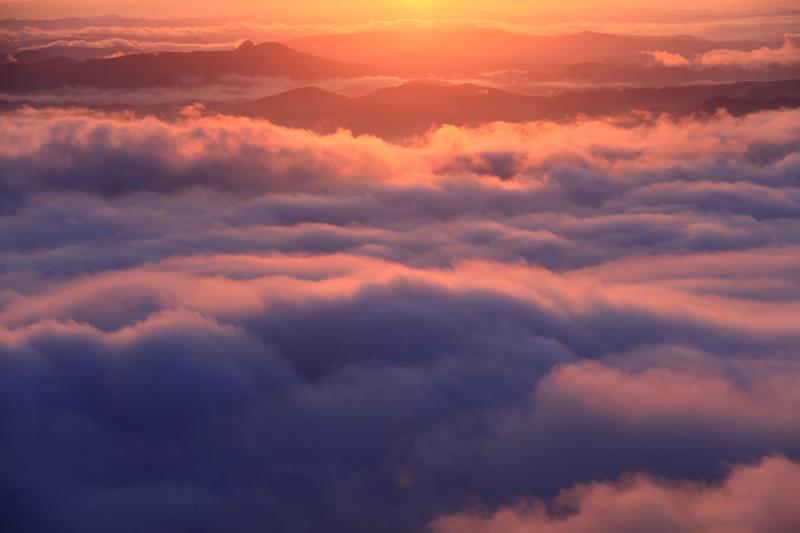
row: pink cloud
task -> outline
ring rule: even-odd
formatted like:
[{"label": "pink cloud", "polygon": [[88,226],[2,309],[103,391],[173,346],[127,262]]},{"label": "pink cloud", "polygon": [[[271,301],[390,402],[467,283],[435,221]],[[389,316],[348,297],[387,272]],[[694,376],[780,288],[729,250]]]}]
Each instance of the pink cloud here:
[{"label": "pink cloud", "polygon": [[[722,116],[712,120],[654,118],[629,125],[613,120],[581,120],[567,125],[550,122],[519,124],[498,123],[472,129],[444,126],[401,146],[366,136],[355,137],[344,131],[325,136],[275,126],[266,121],[217,116],[198,117],[201,108],[196,107],[188,119],[169,123],[155,118],[136,119],[133,115],[54,110],[26,110],[0,116],[0,155],[7,164],[15,158],[36,157],[39,165],[58,165],[66,171],[83,160],[78,153],[126,153],[128,157],[151,161],[174,175],[197,171],[180,179],[196,181],[206,174],[198,171],[210,165],[231,165],[231,175],[216,178],[227,187],[308,187],[309,181],[324,184],[384,181],[399,186],[414,185],[432,187],[454,177],[436,169],[451,168],[456,157],[470,163],[459,167],[467,171],[457,177],[462,183],[472,175],[479,178],[495,170],[486,164],[486,157],[496,154],[514,156],[507,182],[496,181],[491,187],[513,190],[543,188],[568,184],[554,177],[556,171],[590,167],[614,176],[607,183],[611,189],[645,184],[660,173],[667,180],[679,159],[688,171],[703,173],[727,158],[740,162],[739,169],[754,167],[751,176],[757,182],[763,170],[755,165],[762,149],[772,158],[771,142],[784,154],[770,164],[778,172],[795,164],[798,157],[791,144],[797,142],[795,124],[800,111],[765,112],[741,118]],[[724,177],[726,181],[740,181],[737,168]],[[137,187],[147,187],[147,179],[130,184]],[[80,186],[80,178],[72,186]]]},{"label": "pink cloud", "polygon": [[560,367],[543,380],[536,392],[536,408],[543,413],[579,412],[596,419],[606,419],[611,423],[633,428],[650,428],[656,432],[659,428],[685,424],[708,430],[736,434],[738,426],[763,433],[794,434],[794,438],[800,437],[793,428],[800,427],[800,395],[791,384],[798,378],[798,366],[790,364],[782,373],[753,361],[738,363],[748,377],[745,384],[736,384],[728,377],[711,369],[701,370],[696,367],[652,368],[640,373],[633,373],[605,366],[598,363],[582,363]]},{"label": "pink cloud", "polygon": [[658,50],[653,50],[645,53],[651,56],[656,63],[668,67],[687,67],[690,65],[690,61],[681,54]]},{"label": "pink cloud", "polygon": [[767,67],[771,65],[786,65],[791,66],[800,64],[800,34],[787,34],[784,38],[784,44],[779,48],[773,48],[763,47],[750,51],[722,50],[713,50],[702,55],[699,59],[700,64],[707,67],[731,66],[752,69],[757,69]]},{"label": "pink cloud", "polygon": [[628,475],[618,482],[599,482],[575,486],[562,492],[550,506],[539,500],[526,501],[515,506],[501,509],[488,516],[476,513],[464,513],[442,517],[433,522],[432,529],[438,533],[610,533],[625,531],[665,531],[688,532],[704,531],[717,533],[786,532],[800,529],[800,513],[794,496],[800,491],[800,465],[784,457],[770,456],[753,465],[736,465],[723,481],[712,485],[656,478],[643,474]]},{"label": "pink cloud", "polygon": [[[270,309],[282,302],[286,304],[313,302],[342,303],[374,290],[394,290],[398,283],[425,286],[434,291],[458,297],[475,293],[491,295],[509,302],[523,302],[558,320],[592,323],[605,315],[630,316],[667,327],[700,328],[759,339],[786,342],[797,338],[796,324],[800,318],[800,307],[792,302],[762,302],[729,296],[709,294],[695,285],[687,287],[677,284],[607,282],[586,272],[561,274],[538,267],[475,260],[459,262],[448,268],[411,267],[389,261],[357,256],[275,256],[202,256],[170,259],[163,264],[153,263],[139,268],[97,275],[55,286],[40,294],[10,299],[0,311],[0,318],[7,326],[30,324],[45,320],[77,321],[95,324],[124,322],[141,308],[153,310],[181,308],[223,319],[236,319]],[[658,387],[645,381],[631,384],[630,393]],[[705,385],[696,389],[689,387],[678,396],[688,397],[695,392],[701,393]],[[573,368],[570,373],[556,376],[577,379],[584,374]],[[328,260],[341,267],[321,269],[317,264]],[[606,265],[602,275],[614,278],[613,265]],[[600,379],[594,383],[604,391],[609,390]],[[589,376],[600,375],[598,369],[590,368]],[[615,379],[615,373],[606,373],[605,378]],[[318,272],[311,280],[305,272]],[[240,279],[243,272],[251,272],[245,279]],[[623,406],[627,401],[623,396],[618,403]],[[730,398],[724,398],[722,404],[731,404]],[[564,385],[573,381],[555,381]],[[705,275],[711,278],[710,266]]]}]

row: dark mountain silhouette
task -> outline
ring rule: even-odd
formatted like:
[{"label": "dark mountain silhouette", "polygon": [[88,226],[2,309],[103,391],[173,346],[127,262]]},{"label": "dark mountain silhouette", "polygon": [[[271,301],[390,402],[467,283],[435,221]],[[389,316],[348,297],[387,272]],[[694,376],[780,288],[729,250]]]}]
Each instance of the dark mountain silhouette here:
[{"label": "dark mountain silhouette", "polygon": [[634,37],[587,32],[571,35],[546,37],[516,34],[496,29],[446,28],[434,30],[416,30],[318,36],[292,41],[301,51],[273,42],[255,45],[248,40],[236,50],[216,51],[140,53],[110,58],[97,58],[98,54],[106,56],[121,50],[56,46],[7,53],[0,60],[0,92],[26,92],[76,86],[104,89],[128,89],[205,83],[229,74],[286,77],[311,83],[327,78],[349,78],[370,75],[389,75],[416,77],[431,75],[496,73],[494,77],[507,78],[509,85],[558,81],[590,83],[641,85],[669,85],[705,82],[721,83],[747,79],[762,81],[800,77],[800,67],[776,66],[755,72],[726,68],[699,69],[656,66],[645,52],[659,49],[688,56],[722,46],[741,49],[755,47],[758,43],[718,43],[687,36],[665,37]]},{"label": "dark mountain silhouette", "polygon": [[123,53],[126,51],[121,48],[113,47],[86,47],[74,46],[54,45],[39,48],[19,50],[9,53],[18,61],[24,63],[32,63],[46,61],[67,62],[71,62],[105,58],[117,53]]},{"label": "dark mountain silhouette", "polygon": [[[768,109],[800,107],[800,79],[772,82],[742,82],[720,85],[698,85],[671,87],[573,91],[554,96],[527,96],[472,84],[453,85],[416,81],[353,98],[313,87],[296,89],[246,103],[206,104],[204,108],[207,113],[267,119],[281,126],[306,129],[321,133],[331,133],[339,129],[347,129],[356,134],[370,134],[394,141],[424,132],[439,125],[474,126],[494,121],[517,122],[536,120],[570,120],[581,115],[593,117],[624,114],[636,110],[680,115],[713,113],[722,108],[738,115]],[[187,103],[150,106],[93,106],[94,110],[117,111],[131,111],[139,115],[155,115],[169,119],[181,117]],[[22,105],[37,105],[26,102],[0,102],[0,110],[16,109]],[[64,104],[60,107],[88,107],[76,104]]]},{"label": "dark mountain silhouette", "polygon": [[734,67],[716,67],[706,68],[672,67],[615,62],[585,62],[569,65],[533,70],[517,78],[534,82],[555,81],[572,81],[588,83],[614,83],[644,85],[648,84],[669,85],[709,82],[724,83],[744,80],[757,81],[770,81],[800,78],[800,66],[780,65],[776,64],[757,70],[745,70]]},{"label": "dark mountain silhouette", "polygon": [[47,52],[42,50],[35,49],[12,53],[8,53],[0,55],[0,64],[10,64],[20,62],[30,63],[59,60],[59,56]]},{"label": "dark mountain silhouette", "polygon": [[796,107],[800,101],[800,79],[775,82],[743,82],[721,85],[700,85],[675,87],[596,90],[567,92],[557,96],[526,96],[472,84],[446,85],[423,82],[413,82],[375,92],[366,96],[351,98],[313,88],[296,90],[243,104],[209,106],[211,110],[227,114],[265,118],[281,125],[311,129],[325,134],[340,128],[348,129],[357,134],[373,134],[384,138],[395,139],[422,132],[441,124],[471,126],[494,121],[518,122],[543,119],[560,120],[571,119],[578,115],[599,116],[625,113],[635,109],[663,113],[688,113],[713,111],[719,108],[729,109],[733,112],[749,112],[780,107]]},{"label": "dark mountain silhouette", "polygon": [[733,97],[721,96],[710,99],[703,105],[702,110],[708,113],[713,113],[719,109],[723,109],[735,116],[741,116],[764,110],[772,110],[796,108],[800,107],[800,97],[793,98],[787,97],[770,98],[750,97]]},{"label": "dark mountain silhouette", "polygon": [[770,43],[732,42],[715,42],[691,36],[668,36],[664,37],[628,36],[589,32],[551,36],[541,36],[513,33],[493,28],[451,27],[433,29],[380,31],[351,34],[320,35],[292,40],[285,43],[292,48],[332,59],[380,65],[394,72],[421,75],[446,72],[465,72],[546,64],[570,64],[586,62],[620,61],[643,64],[650,59],[644,52],[659,50],[690,56],[720,48],[750,50]]},{"label": "dark mountain silhouette", "polygon": [[257,45],[247,41],[234,51],[166,52],[129,55],[107,59],[93,59],[65,65],[45,63],[14,63],[0,66],[0,90],[20,92],[51,89],[66,86],[80,86],[107,89],[167,86],[187,82],[199,82],[217,79],[227,74],[270,76],[284,76],[299,80],[311,81],[329,78],[344,78],[372,74],[377,71],[373,67],[329,60],[293,50],[279,43],[264,43]]},{"label": "dark mountain silhouette", "polygon": [[352,98],[314,87],[302,87],[244,104],[218,105],[211,108],[225,113],[255,117],[265,117],[278,124],[290,127],[310,129],[320,131],[333,129],[348,122],[347,115],[353,113],[357,107]]}]

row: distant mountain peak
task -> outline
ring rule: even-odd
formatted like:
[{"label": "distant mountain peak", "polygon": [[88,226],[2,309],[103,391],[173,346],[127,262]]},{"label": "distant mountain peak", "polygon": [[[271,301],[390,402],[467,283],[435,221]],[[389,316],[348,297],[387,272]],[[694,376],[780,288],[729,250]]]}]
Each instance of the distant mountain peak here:
[{"label": "distant mountain peak", "polygon": [[206,82],[218,79],[229,74],[272,77],[286,77],[297,80],[309,81],[333,78],[342,79],[365,76],[377,73],[379,69],[366,65],[339,62],[297,51],[277,42],[267,42],[255,44],[251,41],[243,41],[236,50],[179,52],[155,52],[125,55],[120,57],[94,59],[66,64],[62,61],[42,61],[16,64],[0,59],[0,90],[19,92],[50,89],[67,86],[105,88],[159,87],[183,84],[188,79]]}]

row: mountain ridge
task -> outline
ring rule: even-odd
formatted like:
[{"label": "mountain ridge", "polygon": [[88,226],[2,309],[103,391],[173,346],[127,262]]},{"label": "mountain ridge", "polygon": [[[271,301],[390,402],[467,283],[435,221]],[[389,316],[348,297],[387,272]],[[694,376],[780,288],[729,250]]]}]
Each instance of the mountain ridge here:
[{"label": "mountain ridge", "polygon": [[[540,120],[568,120],[579,116],[596,117],[625,114],[635,110],[671,114],[709,114],[723,108],[736,116],[761,110],[800,106],[800,79],[767,82],[749,81],[717,85],[694,85],[654,88],[626,88],[573,91],[554,96],[528,96],[470,83],[452,85],[416,80],[356,97],[351,97],[312,86],[301,87],[243,103],[205,103],[200,109],[202,113],[266,119],[280,126],[305,129],[324,134],[345,128],[357,135],[373,135],[392,141],[403,139],[441,125],[472,126],[493,122],[522,122]],[[90,106],[66,103],[55,107],[87,108],[99,111],[130,111],[142,115],[155,115],[170,119],[184,117],[183,111],[190,102],[149,106]],[[27,102],[0,102],[0,110],[9,111],[27,105],[35,107],[54,107]]]},{"label": "mountain ridge", "polygon": [[346,78],[376,74],[378,70],[370,66],[324,59],[307,53],[294,50],[281,43],[267,42],[256,45],[250,44],[226,51],[160,52],[131,54],[118,57],[101,59],[89,59],[68,64],[12,63],[0,66],[0,91],[19,92],[54,89],[66,86],[79,86],[103,89],[152,87],[176,85],[188,79],[199,78],[208,81],[218,79],[227,74],[287,77],[298,80],[309,81],[331,78]]}]

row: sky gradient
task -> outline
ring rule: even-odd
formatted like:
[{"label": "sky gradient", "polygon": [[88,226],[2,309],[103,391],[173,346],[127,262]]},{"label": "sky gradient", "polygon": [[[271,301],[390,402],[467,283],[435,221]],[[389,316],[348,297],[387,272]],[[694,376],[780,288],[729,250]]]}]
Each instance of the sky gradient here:
[{"label": "sky gradient", "polygon": [[179,17],[271,15],[286,19],[328,20],[346,23],[411,17],[457,19],[479,19],[504,20],[542,16],[591,17],[597,14],[613,14],[619,17],[630,18],[647,17],[654,13],[669,12],[677,8],[701,12],[715,10],[730,12],[760,7],[775,9],[774,5],[752,0],[739,0],[732,2],[713,1],[705,0],[701,7],[695,2],[680,0],[673,2],[649,3],[645,10],[639,3],[628,0],[579,0],[531,2],[504,0],[488,3],[445,0],[382,0],[378,1],[352,0],[345,2],[332,2],[325,0],[298,0],[289,6],[279,6],[256,0],[235,0],[221,5],[217,2],[179,0],[171,3],[123,0],[66,0],[24,2],[1,0],[0,7],[4,16],[40,18],[54,18],[68,16],[96,16],[112,14],[145,17]]}]

